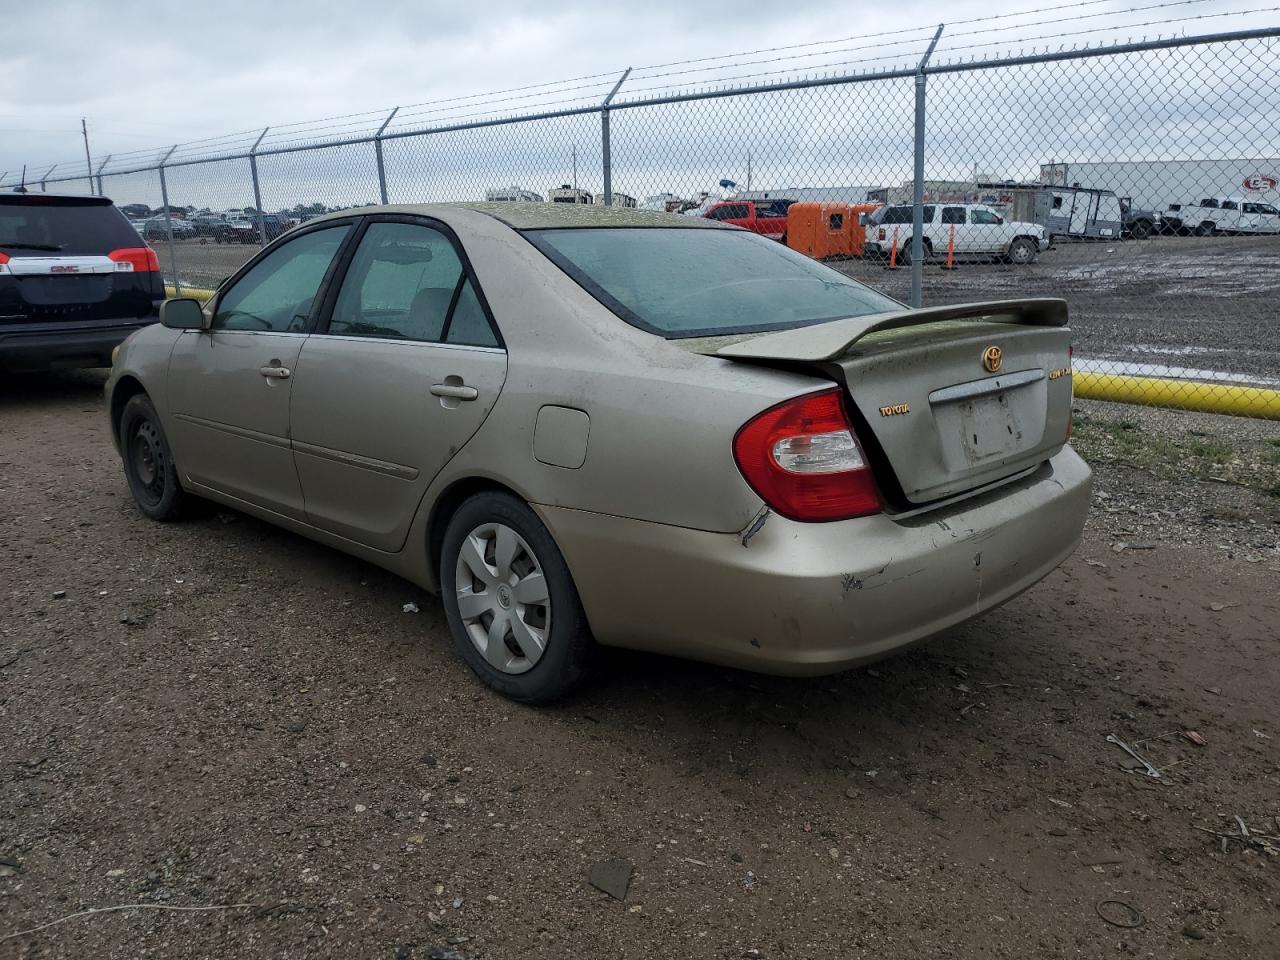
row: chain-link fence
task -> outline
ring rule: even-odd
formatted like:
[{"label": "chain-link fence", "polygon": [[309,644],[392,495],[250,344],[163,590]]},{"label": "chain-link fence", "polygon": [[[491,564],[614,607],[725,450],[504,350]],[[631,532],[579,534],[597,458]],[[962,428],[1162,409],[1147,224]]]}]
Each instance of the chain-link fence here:
[{"label": "chain-link fence", "polygon": [[93,189],[138,217],[140,231],[158,249],[170,284],[181,290],[210,289],[284,229],[318,213],[367,203],[514,200],[632,205],[724,219],[770,235],[914,306],[1041,295],[1064,297],[1073,310],[1076,394],[1280,418],[1280,28],[967,60],[963,41],[930,58],[938,35],[923,34],[909,66],[748,84],[672,93],[670,76],[691,71],[583,78],[584,84],[481,101],[470,98],[334,120],[324,127],[271,129],[178,146],[156,157],[107,159],[90,179],[43,171],[27,181],[29,189]]}]

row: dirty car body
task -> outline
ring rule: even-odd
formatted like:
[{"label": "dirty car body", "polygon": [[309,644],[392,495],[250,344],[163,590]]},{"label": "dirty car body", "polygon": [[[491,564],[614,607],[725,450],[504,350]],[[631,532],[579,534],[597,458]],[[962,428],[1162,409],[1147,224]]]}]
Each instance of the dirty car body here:
[{"label": "dirty car body", "polygon": [[1039,581],[1072,552],[1081,534],[1090,490],[1090,471],[1068,445],[1072,384],[1064,303],[1034,300],[913,311],[777,243],[712,221],[639,211],[505,203],[367,208],[313,220],[269,245],[193,316],[139,332],[123,345],[107,386],[113,432],[139,503],[151,516],[170,467],[179,493],[219,501],[388,568],[443,597],[456,645],[481,678],[516,700],[541,701],[561,693],[578,678],[591,640],[785,675],[820,674],[876,659],[989,610]]}]

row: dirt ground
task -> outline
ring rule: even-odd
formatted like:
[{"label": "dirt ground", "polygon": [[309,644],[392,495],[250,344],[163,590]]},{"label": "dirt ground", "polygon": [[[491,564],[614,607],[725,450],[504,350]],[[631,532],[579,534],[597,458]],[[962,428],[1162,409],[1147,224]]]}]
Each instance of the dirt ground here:
[{"label": "dirt ground", "polygon": [[[1039,586],[997,611],[915,651],[841,677],[786,681],[625,652],[605,655],[595,686],[557,709],[524,709],[489,694],[450,653],[438,604],[400,579],[257,521],[218,509],[180,526],[149,523],[133,508],[103,420],[99,373],[0,383],[0,957],[367,958],[666,957],[715,958],[1275,958],[1280,937],[1280,857],[1223,834],[1279,835],[1280,525],[1252,513],[1267,493],[1212,481],[1174,480],[1108,461],[1098,469],[1099,500],[1081,551]],[[635,868],[624,901],[589,886],[592,865],[613,857]],[[1158,782],[1129,771],[1108,733],[1134,745],[1164,772]],[[72,919],[32,934],[13,934],[80,911],[129,904],[214,911],[134,909]],[[1235,520],[1224,525],[1176,502],[1232,501]]]}]

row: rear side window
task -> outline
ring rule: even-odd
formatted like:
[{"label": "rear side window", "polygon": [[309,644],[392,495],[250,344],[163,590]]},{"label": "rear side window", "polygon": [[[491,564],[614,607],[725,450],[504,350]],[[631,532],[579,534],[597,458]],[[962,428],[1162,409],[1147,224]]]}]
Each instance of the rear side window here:
[{"label": "rear side window", "polygon": [[462,264],[448,237],[433,228],[413,224],[378,222],[370,224],[350,265],[328,327],[330,334],[383,337],[439,342],[462,275]]},{"label": "rear side window", "polygon": [[[887,207],[880,223],[885,224],[913,224],[913,207],[907,205]],[[933,223],[935,207],[931,205],[923,205],[923,223]]]},{"label": "rear side window", "polygon": [[896,302],[822,264],[758,234],[735,230],[676,228],[587,228],[528,231],[524,235],[602,304],[628,323],[661,336],[672,338],[732,334],[797,327],[841,318],[902,309]]},{"label": "rear side window", "polygon": [[965,208],[956,206],[951,207],[944,207],[942,210],[942,218],[941,222],[944,224],[961,224],[965,223]]},{"label": "rear side window", "polygon": [[0,250],[11,256],[66,256],[105,255],[113,250],[144,245],[137,233],[122,214],[111,204],[84,199],[30,196],[16,199],[7,196],[0,198]]},{"label": "rear side window", "polygon": [[708,219],[719,220],[746,219],[749,215],[747,204],[727,204],[713,209],[708,215]]},{"label": "rear side window", "polygon": [[441,231],[424,225],[377,221],[369,226],[350,264],[328,326],[329,334],[449,343],[473,346],[498,346],[497,339],[451,239]]}]

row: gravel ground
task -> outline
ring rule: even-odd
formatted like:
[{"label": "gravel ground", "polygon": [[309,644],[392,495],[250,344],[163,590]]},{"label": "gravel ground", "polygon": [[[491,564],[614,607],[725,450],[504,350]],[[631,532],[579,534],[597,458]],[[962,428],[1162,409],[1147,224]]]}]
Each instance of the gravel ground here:
[{"label": "gravel ground", "polygon": [[[181,956],[185,958],[830,957],[1275,957],[1278,858],[1252,845],[1202,832],[1237,833],[1237,814],[1256,833],[1278,835],[1278,560],[1229,528],[1218,545],[1182,545],[1204,521],[1190,513],[1157,526],[1144,543],[1129,535],[1135,513],[1111,509],[1122,496],[1143,517],[1188,490],[1241,488],[1187,482],[1144,492],[1141,473],[1105,464],[1098,475],[1102,500],[1079,553],[1041,585],[991,615],[877,667],[813,681],[779,680],[626,652],[604,656],[596,685],[555,710],[515,707],[483,689],[449,651],[438,605],[398,578],[246,517],[218,510],[180,526],[147,523],[132,506],[101,415],[99,374],[11,380],[0,386],[0,744],[0,958]],[[622,901],[587,884],[593,865],[614,857],[634,868]],[[32,934],[12,934],[83,910],[125,904],[171,907],[246,905],[203,913],[139,908],[72,919]],[[1109,732],[1138,747],[1165,771],[1158,783],[1126,771]]]}]

